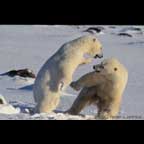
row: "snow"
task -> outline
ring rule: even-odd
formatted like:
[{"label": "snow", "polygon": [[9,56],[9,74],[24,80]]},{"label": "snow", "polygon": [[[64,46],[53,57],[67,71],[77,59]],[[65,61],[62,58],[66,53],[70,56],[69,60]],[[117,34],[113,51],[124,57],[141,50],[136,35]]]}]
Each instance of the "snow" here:
[{"label": "snow", "polygon": [[[83,35],[87,34],[87,32],[82,32],[91,26],[78,26],[56,25],[0,25],[0,74],[8,71],[13,69],[17,69],[28,68],[33,70],[36,75],[40,68],[50,56],[56,52],[60,47],[64,43]],[[104,58],[115,57],[119,59],[127,68],[129,72],[129,77],[127,86],[123,95],[122,103],[121,108],[118,119],[144,119],[144,66],[143,68],[144,60],[144,26],[114,26],[115,28],[108,26],[103,26],[104,30],[100,34],[96,34],[98,38],[102,43],[103,47]],[[0,92],[7,102],[6,108],[3,107],[4,105],[0,107],[0,119],[23,119],[40,120],[47,119],[51,120],[58,119],[94,119],[94,115],[98,112],[95,106],[91,106],[86,108],[80,113],[86,116],[73,116],[66,114],[61,113],[69,108],[72,104],[75,99],[78,92],[73,91],[69,86],[67,90],[61,97],[61,100],[56,113],[46,114],[33,114],[33,108],[35,107],[35,103],[33,98],[32,87],[34,79],[17,77],[0,76]],[[79,67],[74,74],[73,80],[75,80],[85,73],[92,71],[92,66],[97,63],[98,63],[104,59],[95,59],[91,64]],[[7,107],[11,107],[18,112],[14,114],[7,114],[5,109],[9,108]],[[132,35],[133,37],[120,36],[116,35],[121,32],[125,32]],[[141,29],[141,31],[134,31],[132,27]],[[6,114],[2,114],[2,112]]]}]

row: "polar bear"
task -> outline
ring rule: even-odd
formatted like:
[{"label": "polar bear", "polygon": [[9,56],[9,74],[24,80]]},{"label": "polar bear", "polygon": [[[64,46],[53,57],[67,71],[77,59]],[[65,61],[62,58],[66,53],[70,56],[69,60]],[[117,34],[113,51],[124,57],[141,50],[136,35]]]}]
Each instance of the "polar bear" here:
[{"label": "polar bear", "polygon": [[[61,47],[53,56],[49,58],[45,64],[42,67],[38,74],[33,87],[34,98],[37,104],[36,109],[35,109],[37,113],[48,113],[52,111],[56,108],[59,103],[60,96],[62,91],[66,89],[66,87],[70,84],[72,80],[72,76],[74,72],[79,65],[86,64],[91,62],[93,58],[100,58],[103,56],[102,51],[102,46],[101,44],[94,35],[86,35],[66,43],[63,45]],[[85,59],[85,54],[89,55],[91,57],[86,58]]]},{"label": "polar bear", "polygon": [[128,72],[126,68],[115,58],[108,58],[110,59],[105,59],[102,63],[94,66],[94,71],[87,74],[83,76],[78,80],[70,84],[72,88],[73,88],[78,91],[82,88],[83,88],[80,93],[79,95],[74,102],[72,106],[67,112],[67,113],[75,115],[79,113],[84,107],[91,104],[95,104],[98,108],[98,118],[105,119],[109,119],[114,118],[118,114],[121,102],[122,95],[126,86],[128,78]]},{"label": "polar bear", "polygon": [[16,114],[20,113],[20,109],[18,108],[13,107],[11,104],[7,103],[4,97],[4,95],[3,97],[0,93],[0,114]]}]

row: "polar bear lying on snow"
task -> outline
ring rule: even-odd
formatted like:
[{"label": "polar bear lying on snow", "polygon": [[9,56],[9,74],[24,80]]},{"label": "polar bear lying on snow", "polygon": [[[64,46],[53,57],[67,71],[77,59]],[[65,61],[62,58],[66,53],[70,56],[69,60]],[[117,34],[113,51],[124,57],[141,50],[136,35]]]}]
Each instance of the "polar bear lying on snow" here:
[{"label": "polar bear lying on snow", "polygon": [[[91,62],[93,58],[101,58],[102,56],[102,46],[101,44],[94,35],[86,35],[88,36],[83,36],[69,42],[68,42],[61,46],[61,47],[53,56],[48,59],[39,72],[34,84],[33,92],[34,94],[34,98],[37,104],[35,111],[39,113],[44,112],[42,113],[47,113],[52,111],[56,108],[59,103],[59,101],[62,90],[65,90],[67,86],[71,83],[73,74],[78,66],[84,64],[90,63]],[[90,58],[85,58],[84,55],[87,54],[91,56]]]},{"label": "polar bear lying on snow", "polygon": [[78,80],[74,82],[71,83],[71,87],[75,89],[75,90],[79,90],[83,88],[80,93],[79,95],[74,102],[72,106],[67,112],[67,113],[75,115],[79,113],[84,107],[91,104],[95,104],[98,108],[98,117],[102,119],[110,119],[114,117],[118,114],[121,102],[122,95],[126,86],[128,78],[128,74],[127,70],[118,60],[114,58],[110,58],[105,60],[100,64],[93,67],[95,71],[87,74],[83,76]]}]

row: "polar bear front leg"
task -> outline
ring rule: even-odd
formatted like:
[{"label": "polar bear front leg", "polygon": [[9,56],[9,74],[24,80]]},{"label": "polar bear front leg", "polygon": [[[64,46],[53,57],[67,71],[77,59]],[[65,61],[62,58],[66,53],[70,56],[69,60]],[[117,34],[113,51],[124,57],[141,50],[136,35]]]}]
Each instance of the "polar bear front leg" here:
[{"label": "polar bear front leg", "polygon": [[83,89],[82,90],[72,105],[70,109],[65,112],[66,113],[73,115],[77,115],[78,114],[87,106],[92,103],[92,97],[91,99],[92,96],[88,94],[88,89],[85,88]]},{"label": "polar bear front leg", "polygon": [[39,101],[35,109],[35,112],[38,113],[49,113],[56,109],[57,105],[58,106],[60,99],[60,95],[59,91],[58,93],[50,91],[47,93],[47,96],[44,96],[43,99],[41,99],[40,103]]},{"label": "polar bear front leg", "polygon": [[113,98],[112,102],[110,103],[109,110],[108,114],[107,114],[110,118],[115,119],[116,118],[118,114],[120,109],[121,97],[119,96],[115,96],[118,98]]},{"label": "polar bear front leg", "polygon": [[78,80],[71,83],[70,86],[74,89],[78,91],[79,90],[83,87],[89,87],[94,86],[99,83],[101,82],[100,79],[100,77],[99,76],[95,76],[95,72],[91,72],[87,74],[86,74],[80,78]]},{"label": "polar bear front leg", "polygon": [[104,101],[99,103],[98,106],[99,104],[98,108],[99,106],[98,114],[98,118],[103,119],[109,119],[107,120],[116,118],[117,114],[118,114],[120,106],[120,102],[118,101],[116,100],[118,99],[112,99],[112,101],[110,102],[105,101],[104,103]]}]

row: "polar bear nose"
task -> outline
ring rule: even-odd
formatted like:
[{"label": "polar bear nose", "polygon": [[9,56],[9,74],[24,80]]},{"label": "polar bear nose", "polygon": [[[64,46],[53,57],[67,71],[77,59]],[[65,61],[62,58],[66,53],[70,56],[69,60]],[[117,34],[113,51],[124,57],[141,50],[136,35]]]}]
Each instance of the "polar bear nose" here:
[{"label": "polar bear nose", "polygon": [[103,57],[103,53],[99,54],[96,54],[94,58],[102,58]]},{"label": "polar bear nose", "polygon": [[93,66],[93,69],[97,68],[95,67],[97,66]]}]

